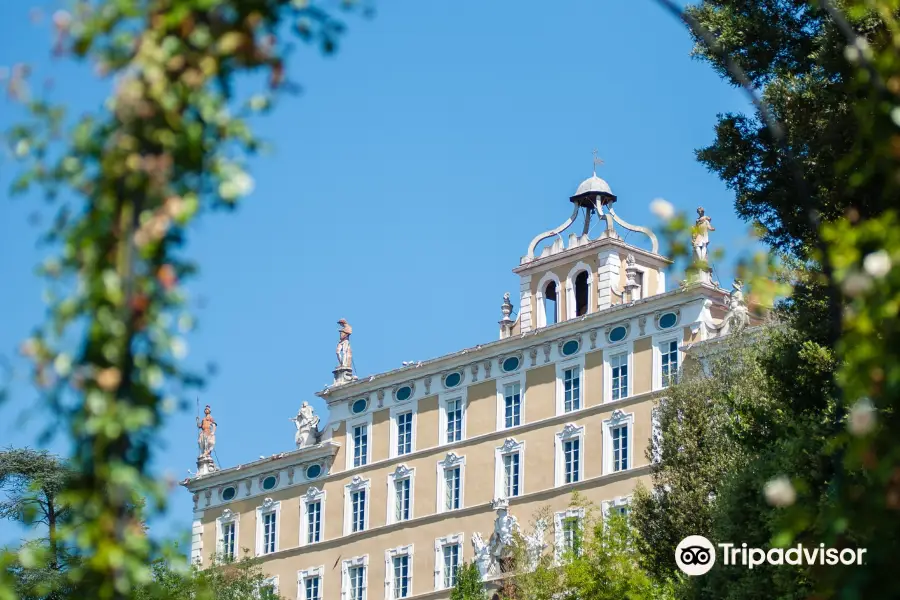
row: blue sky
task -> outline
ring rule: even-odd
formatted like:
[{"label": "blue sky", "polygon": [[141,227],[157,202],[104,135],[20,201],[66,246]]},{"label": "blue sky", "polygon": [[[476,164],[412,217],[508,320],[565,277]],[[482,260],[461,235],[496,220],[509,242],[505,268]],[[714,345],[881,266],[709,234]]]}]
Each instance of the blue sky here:
[{"label": "blue sky", "polygon": [[[729,261],[750,247],[746,227],[733,213],[733,195],[694,158],[693,150],[712,141],[716,113],[746,110],[746,102],[705,64],[690,58],[691,40],[680,24],[649,0],[539,2],[462,2],[397,0],[377,4],[374,19],[347,16],[348,31],[336,56],[323,58],[313,48],[299,47],[289,71],[305,93],[285,99],[258,127],[276,150],[251,164],[256,189],[235,214],[208,214],[191,233],[187,253],[201,263],[201,276],[188,287],[193,299],[203,301],[197,332],[189,338],[189,364],[217,363],[218,369],[200,400],[211,405],[219,425],[217,453],[225,467],[292,448],[294,427],[288,420],[306,399],[324,416],[325,405],[312,394],[331,380],[337,320],[343,316],[353,325],[354,361],[361,375],[392,369],[407,360],[424,360],[496,338],[502,293],[519,289],[513,269],[533,236],[564,221],[571,209],[568,197],[590,172],[594,147],[606,162],[598,171],[618,196],[617,213],[633,224],[657,225],[647,206],[658,196],[691,213],[701,203],[713,218],[712,246],[727,247]],[[6,192],[16,166],[4,156],[0,164],[0,352],[18,367],[10,401],[0,407],[0,445],[35,445],[43,413],[15,350],[43,315],[40,281],[32,274],[44,251],[35,246],[40,229],[28,225],[29,215],[43,203],[39,196],[9,199]],[[94,79],[88,68],[51,58],[48,22],[32,26],[27,13],[35,5],[53,8],[53,3],[0,2],[0,67],[25,61],[53,80],[54,98],[67,100],[75,112],[97,109],[110,84]],[[171,417],[160,437],[154,468],[181,478],[196,465],[194,410]],[[173,491],[168,518],[153,529],[161,534],[190,526],[191,502],[186,490]],[[12,103],[0,98],[0,128],[5,129],[21,115]],[[0,523],[0,544],[18,538],[19,530]],[[730,279],[730,261],[717,265],[723,285]],[[60,437],[49,447],[66,454],[70,442]]]}]

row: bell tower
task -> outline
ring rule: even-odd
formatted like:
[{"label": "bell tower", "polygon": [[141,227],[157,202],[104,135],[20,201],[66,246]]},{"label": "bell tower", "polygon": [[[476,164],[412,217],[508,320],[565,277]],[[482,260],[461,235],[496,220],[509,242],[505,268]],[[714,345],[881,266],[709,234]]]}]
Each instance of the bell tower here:
[{"label": "bell tower", "polygon": [[[596,175],[596,164],[602,164],[595,152],[594,171],[591,177],[583,181],[569,199],[572,205],[571,216],[558,227],[539,234],[532,240],[514,273],[520,276],[520,311],[515,323],[501,328],[501,337],[524,333],[560,322],[584,316],[665,292],[665,269],[673,262],[658,253],[659,243],[651,229],[626,223],[613,208],[618,199],[607,182]],[[649,249],[627,243],[616,230],[617,225],[624,230],[645,236],[649,242]],[[583,214],[583,224],[580,234],[572,230],[565,239],[563,235],[578,219]],[[589,234],[598,224],[600,233],[592,239]],[[538,252],[538,246],[551,238],[555,238]]]}]

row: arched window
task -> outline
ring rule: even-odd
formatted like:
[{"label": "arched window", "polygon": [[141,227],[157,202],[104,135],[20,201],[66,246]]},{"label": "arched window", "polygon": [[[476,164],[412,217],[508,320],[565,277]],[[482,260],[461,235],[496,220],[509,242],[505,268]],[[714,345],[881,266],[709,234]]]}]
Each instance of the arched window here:
[{"label": "arched window", "polygon": [[556,281],[550,281],[546,286],[544,292],[544,310],[546,325],[552,325],[558,322],[558,295]]},{"label": "arched window", "polygon": [[585,270],[576,275],[574,288],[575,302],[575,316],[582,316],[588,313],[589,299],[589,295],[588,274]]}]

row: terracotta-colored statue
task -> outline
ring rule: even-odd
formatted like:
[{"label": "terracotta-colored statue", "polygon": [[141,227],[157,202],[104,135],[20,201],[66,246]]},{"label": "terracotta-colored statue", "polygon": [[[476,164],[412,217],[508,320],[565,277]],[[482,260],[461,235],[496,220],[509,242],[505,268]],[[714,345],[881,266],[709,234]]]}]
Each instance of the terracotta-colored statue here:
[{"label": "terracotta-colored statue", "polygon": [[204,418],[201,420],[198,416],[196,419],[198,430],[199,428],[198,444],[200,452],[200,457],[210,457],[215,445],[215,436],[217,424],[211,415],[211,408],[207,404],[204,411]]},{"label": "terracotta-colored statue", "polygon": [[705,215],[704,207],[697,207],[698,217],[692,232],[692,242],[694,249],[694,256],[697,261],[707,261],[709,239],[708,232],[716,230],[711,224],[711,217]]},{"label": "terracotta-colored statue", "polygon": [[337,344],[336,353],[339,368],[343,368],[352,369],[352,352],[350,342],[350,336],[352,333],[352,328],[345,319],[340,319],[337,323],[341,326],[339,330],[339,343]]}]

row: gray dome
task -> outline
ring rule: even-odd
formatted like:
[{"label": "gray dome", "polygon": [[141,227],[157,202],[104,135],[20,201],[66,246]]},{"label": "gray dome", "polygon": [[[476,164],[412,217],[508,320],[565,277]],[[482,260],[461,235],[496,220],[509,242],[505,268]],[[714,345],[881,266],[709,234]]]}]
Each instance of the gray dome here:
[{"label": "gray dome", "polygon": [[611,196],[614,196],[607,182],[593,174],[593,176],[585,180],[579,185],[576,192],[573,197],[577,197],[587,193],[594,193],[607,194]]}]

